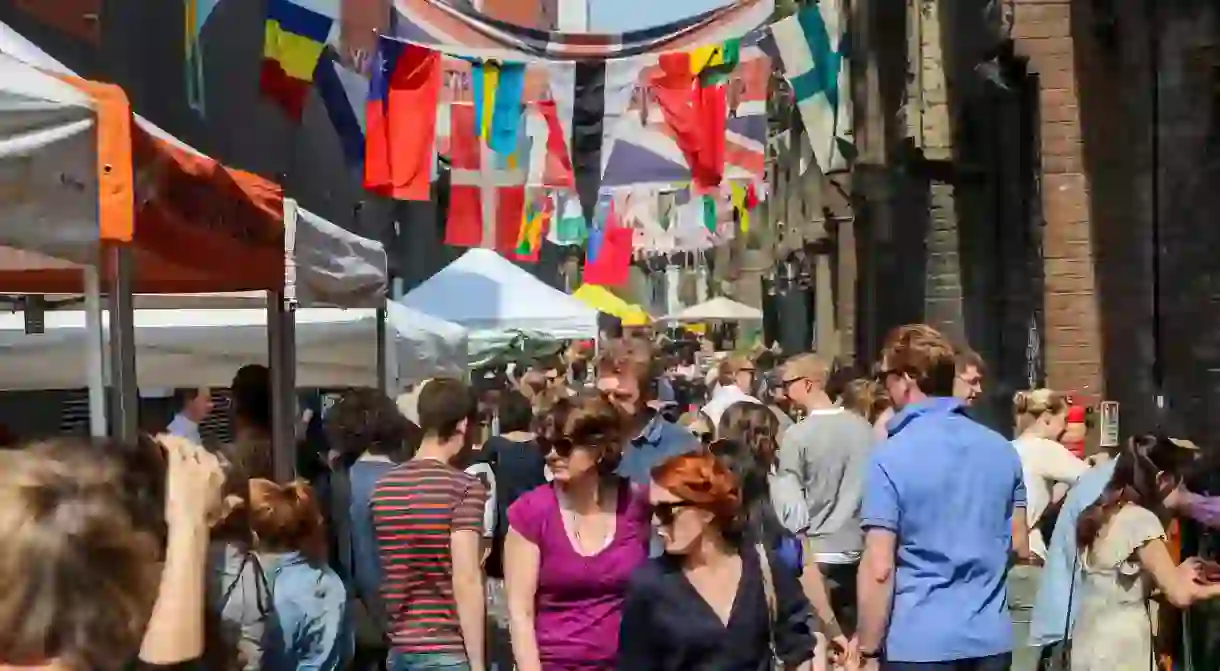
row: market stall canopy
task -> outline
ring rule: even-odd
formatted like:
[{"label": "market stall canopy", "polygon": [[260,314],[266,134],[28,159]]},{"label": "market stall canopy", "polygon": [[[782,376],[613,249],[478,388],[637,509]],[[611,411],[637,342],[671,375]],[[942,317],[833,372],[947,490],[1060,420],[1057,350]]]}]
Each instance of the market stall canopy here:
[{"label": "market stall canopy", "polygon": [[[249,363],[267,363],[266,311],[262,309],[229,310],[136,310],[135,327],[137,373],[141,386],[155,388],[227,386],[238,368]],[[378,377],[376,348],[378,323],[374,309],[299,309],[296,314],[297,385],[303,387],[376,386]],[[0,315],[0,390],[85,388],[85,314],[80,310],[46,312],[45,333],[27,336],[21,312]],[[409,381],[440,374],[458,375],[466,371],[465,330],[400,306],[389,306],[388,319],[394,333],[400,378]]]},{"label": "market stall canopy", "polygon": [[628,302],[602,286],[584,284],[570,295],[585,304],[601,312],[623,319],[630,313],[631,306]]},{"label": "market stall canopy", "polygon": [[684,309],[664,318],[668,321],[691,322],[714,321],[746,321],[763,319],[763,311],[724,297],[718,297]]},{"label": "market stall canopy", "polygon": [[548,285],[493,251],[485,249],[472,249],[400,299],[404,305],[457,324],[471,331],[471,340],[479,340],[493,334],[514,331],[536,333],[558,339],[596,338],[598,311],[567,294]]},{"label": "market stall canopy", "polygon": [[[281,186],[254,174],[229,168],[184,144],[132,111],[122,88],[81,79],[4,23],[0,23],[0,204],[5,210],[5,228],[0,233],[0,291],[19,293],[70,293],[82,291],[81,272],[70,264],[96,264],[100,244],[130,244],[135,251],[135,289],[143,293],[182,293],[279,289],[285,285],[285,259],[295,259],[300,286],[326,296],[372,295],[367,279],[371,269],[379,268],[384,289],[385,252],[373,241],[354,242],[358,237],[305,212],[298,217],[297,236],[285,236],[285,203]],[[33,256],[13,253],[14,249],[38,254]],[[343,260],[329,255],[337,249]]]}]

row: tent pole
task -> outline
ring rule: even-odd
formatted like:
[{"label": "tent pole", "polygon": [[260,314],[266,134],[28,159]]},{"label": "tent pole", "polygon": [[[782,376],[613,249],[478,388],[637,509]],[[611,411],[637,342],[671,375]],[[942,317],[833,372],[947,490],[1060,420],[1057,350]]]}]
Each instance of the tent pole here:
[{"label": "tent pole", "polygon": [[284,274],[281,290],[267,292],[267,312],[271,403],[273,466],[275,478],[280,482],[287,482],[295,477],[298,406],[296,391],[295,314],[297,308],[295,250],[298,210],[297,202],[291,198],[283,198]]},{"label": "tent pole", "polygon": [[91,438],[105,438],[107,433],[106,390],[104,364],[104,339],[103,334],[100,274],[96,264],[83,267],[85,300],[86,348],[86,358],[89,400],[89,428]]},{"label": "tent pole", "polygon": [[133,288],[134,262],[131,247],[116,244],[109,247],[114,276],[109,289],[109,323],[108,327],[111,361],[111,384],[114,401],[111,406],[115,420],[111,426],[111,435],[123,442],[134,442],[138,437],[138,404],[139,400],[136,372],[134,330],[134,303]]}]

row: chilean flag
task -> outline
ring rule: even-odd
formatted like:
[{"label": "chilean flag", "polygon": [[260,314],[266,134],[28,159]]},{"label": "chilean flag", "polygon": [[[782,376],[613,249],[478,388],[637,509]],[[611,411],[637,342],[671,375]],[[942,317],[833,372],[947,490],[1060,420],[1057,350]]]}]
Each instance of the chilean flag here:
[{"label": "chilean flag", "polygon": [[430,199],[430,177],[434,160],[437,108],[442,84],[441,53],[420,46],[379,38],[377,59],[373,66],[365,117],[365,147],[364,186],[371,191],[397,200],[426,201]]}]

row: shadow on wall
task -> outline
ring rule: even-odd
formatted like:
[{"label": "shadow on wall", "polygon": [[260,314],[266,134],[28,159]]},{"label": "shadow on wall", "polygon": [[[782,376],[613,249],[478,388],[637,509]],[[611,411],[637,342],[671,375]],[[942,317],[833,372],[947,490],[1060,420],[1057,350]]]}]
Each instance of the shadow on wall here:
[{"label": "shadow on wall", "polygon": [[[1220,415],[1210,411],[1220,400],[1220,259],[1215,252],[1220,242],[1214,214],[1220,207],[1220,75],[1220,9],[1207,0],[1193,0],[1177,3],[1115,3],[1102,14],[1086,3],[1072,3],[1086,170],[1089,177],[1094,243],[1104,342],[1107,396],[1122,403],[1122,425],[1127,432],[1160,425],[1182,430],[1204,443],[1220,431]],[[1163,417],[1155,407],[1157,364],[1168,409]]]}]

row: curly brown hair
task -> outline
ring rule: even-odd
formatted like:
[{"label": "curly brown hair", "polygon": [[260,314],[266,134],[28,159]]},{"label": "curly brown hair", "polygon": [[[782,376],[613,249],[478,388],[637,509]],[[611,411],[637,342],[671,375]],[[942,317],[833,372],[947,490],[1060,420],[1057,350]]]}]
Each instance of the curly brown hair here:
[{"label": "curly brown hair", "polygon": [[404,458],[414,453],[422,436],[419,428],[402,415],[394,401],[380,390],[368,387],[357,387],[345,391],[327,414],[326,429],[332,448],[342,455],[342,461],[348,466],[366,452],[396,459]]},{"label": "curly brown hair", "polygon": [[617,409],[599,394],[582,394],[574,397],[558,399],[547,412],[536,417],[535,432],[539,444],[545,453],[550,451],[550,446],[561,440],[570,441],[574,446],[593,449],[600,473],[608,475],[614,472],[620,463],[627,434],[624,419]]}]

